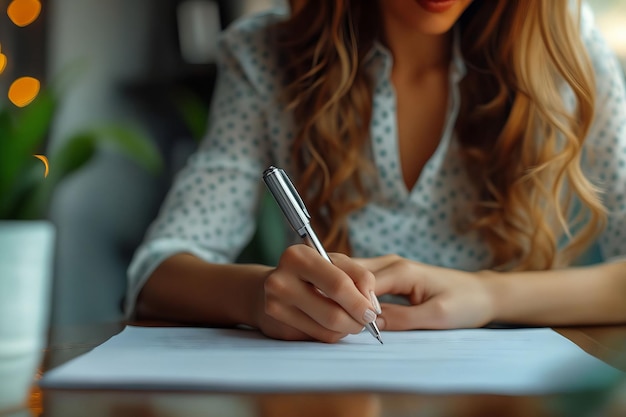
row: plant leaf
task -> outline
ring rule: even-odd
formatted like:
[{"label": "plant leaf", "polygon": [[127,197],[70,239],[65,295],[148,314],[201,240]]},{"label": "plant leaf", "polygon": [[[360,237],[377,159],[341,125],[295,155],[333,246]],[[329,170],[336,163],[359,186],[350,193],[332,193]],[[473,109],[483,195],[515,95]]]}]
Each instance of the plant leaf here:
[{"label": "plant leaf", "polygon": [[21,138],[19,143],[23,143],[30,145],[29,149],[35,148],[40,145],[48,132],[56,109],[56,101],[49,90],[42,90],[34,101],[27,106],[22,108],[15,113],[14,126],[14,132],[15,136]]},{"label": "plant leaf", "polygon": [[41,163],[33,157],[32,163],[25,168],[19,175],[9,191],[5,194],[0,202],[0,219],[13,219],[20,220],[33,218],[26,216],[23,209],[27,201],[31,199],[34,192],[44,180],[43,173],[43,169]]},{"label": "plant leaf", "polygon": [[9,146],[13,139],[13,125],[11,117],[7,108],[2,108],[0,111],[0,206],[8,204],[4,201],[7,197],[8,191],[8,172],[11,156],[9,152]]},{"label": "plant leaf", "polygon": [[0,119],[0,124],[8,124],[8,127],[1,126],[2,131],[0,151],[0,195],[4,195],[9,192],[17,177],[24,168],[32,154],[37,152],[44,142],[55,111],[55,100],[49,92],[44,90],[40,92],[37,98],[26,107],[6,110],[7,114]]},{"label": "plant leaf", "polygon": [[56,151],[50,156],[50,173],[47,179],[53,179],[49,182],[55,183],[63,179],[79,169],[87,163],[94,155],[97,149],[96,140],[93,134],[83,132],[72,136],[62,143]]},{"label": "plant leaf", "polygon": [[82,134],[91,135],[95,143],[100,144],[106,144],[110,145],[116,150],[130,158],[152,174],[156,174],[161,171],[163,164],[161,155],[157,148],[148,137],[137,130],[126,126],[118,125],[106,125],[87,130]]},{"label": "plant leaf", "polygon": [[49,158],[50,164],[50,172],[47,178],[41,180],[31,191],[28,196],[24,199],[16,210],[16,217],[23,219],[32,219],[41,218],[45,216],[51,200],[53,192],[57,189],[59,183],[88,163],[93,157],[97,150],[95,137],[89,134],[77,134],[72,136],[61,144],[55,153]]}]

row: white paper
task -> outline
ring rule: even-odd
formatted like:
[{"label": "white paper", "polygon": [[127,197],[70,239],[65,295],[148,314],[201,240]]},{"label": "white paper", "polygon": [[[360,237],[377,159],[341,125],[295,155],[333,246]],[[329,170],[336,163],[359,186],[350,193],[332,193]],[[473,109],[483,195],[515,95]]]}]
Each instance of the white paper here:
[{"label": "white paper", "polygon": [[336,344],[313,342],[290,342],[267,339],[256,331],[231,329],[130,327],[90,352],[46,373],[40,383],[43,387],[64,388],[203,390],[247,392],[331,391],[455,392],[527,394],[538,394],[604,387],[623,377],[623,373],[586,353],[570,341],[550,329],[483,329],[436,331],[382,332],[385,345],[381,345],[367,332],[349,336]]}]

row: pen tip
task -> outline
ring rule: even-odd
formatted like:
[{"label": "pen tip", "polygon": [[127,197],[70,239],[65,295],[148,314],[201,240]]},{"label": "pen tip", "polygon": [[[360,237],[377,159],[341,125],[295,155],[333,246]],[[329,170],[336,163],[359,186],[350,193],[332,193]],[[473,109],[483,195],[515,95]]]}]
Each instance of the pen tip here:
[{"label": "pen tip", "polygon": [[377,338],[377,339],[380,343],[381,345],[384,344],[381,338],[380,337],[379,335]]}]

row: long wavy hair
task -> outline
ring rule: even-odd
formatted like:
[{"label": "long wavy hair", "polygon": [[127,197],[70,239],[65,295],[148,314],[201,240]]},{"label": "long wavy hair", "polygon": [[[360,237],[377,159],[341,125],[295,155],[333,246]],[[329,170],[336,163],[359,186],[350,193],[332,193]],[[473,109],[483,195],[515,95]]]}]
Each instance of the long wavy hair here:
[{"label": "long wavy hair", "polygon": [[[580,167],[583,143],[592,122],[594,111],[594,85],[593,72],[579,33],[579,23],[568,8],[568,0],[494,0],[472,2],[457,24],[461,33],[461,48],[468,72],[461,84],[461,106],[456,129],[466,169],[479,195],[470,221],[461,232],[476,230],[490,247],[493,257],[493,268],[527,270],[546,269],[567,265],[586,248],[604,226],[606,214],[597,190],[584,176]],[[331,250],[350,253],[346,216],[368,203],[368,183],[373,167],[368,151],[372,110],[373,85],[364,65],[368,53],[382,31],[378,1],[348,0],[291,0],[291,16],[276,27],[279,51],[285,67],[285,97],[297,128],[292,150],[298,187],[309,192],[303,196],[310,210],[315,213],[324,244]],[[575,98],[575,108],[568,108],[561,93],[568,88]]]}]

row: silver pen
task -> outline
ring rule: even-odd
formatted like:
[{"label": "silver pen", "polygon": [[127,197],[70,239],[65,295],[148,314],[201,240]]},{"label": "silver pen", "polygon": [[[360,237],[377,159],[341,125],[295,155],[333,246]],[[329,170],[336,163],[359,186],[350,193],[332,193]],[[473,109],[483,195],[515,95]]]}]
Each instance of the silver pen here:
[{"label": "silver pen", "polygon": [[[313,229],[310,222],[311,217],[306,209],[304,203],[284,170],[271,166],[263,172],[263,180],[293,229],[303,240],[306,244],[317,250],[320,255],[329,262],[332,262]],[[382,344],[380,332],[374,321],[366,324],[367,330]]]}]

